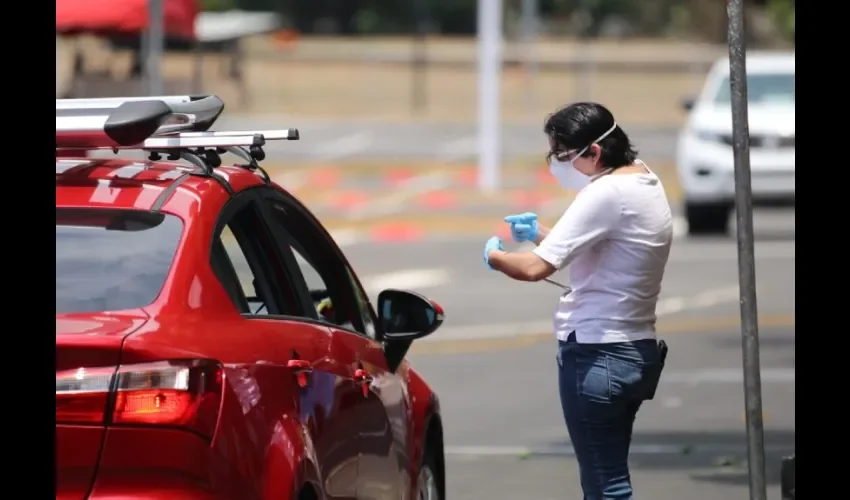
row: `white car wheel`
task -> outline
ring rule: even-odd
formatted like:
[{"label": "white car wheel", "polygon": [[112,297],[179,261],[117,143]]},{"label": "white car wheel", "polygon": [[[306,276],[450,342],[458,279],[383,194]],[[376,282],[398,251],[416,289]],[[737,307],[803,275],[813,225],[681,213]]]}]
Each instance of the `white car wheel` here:
[{"label": "white car wheel", "polygon": [[732,208],[730,204],[722,203],[702,203],[698,204],[692,203],[686,203],[685,209],[688,226],[688,232],[690,235],[727,234],[729,226],[729,220]]},{"label": "white car wheel", "polygon": [[420,471],[418,480],[419,500],[440,500],[439,490],[437,481],[437,477],[432,468],[432,461],[427,459],[427,456]]}]

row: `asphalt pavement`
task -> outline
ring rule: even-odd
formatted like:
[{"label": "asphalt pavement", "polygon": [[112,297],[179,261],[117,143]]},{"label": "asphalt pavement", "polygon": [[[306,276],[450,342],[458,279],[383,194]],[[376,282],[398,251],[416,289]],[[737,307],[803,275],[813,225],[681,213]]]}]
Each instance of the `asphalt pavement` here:
[{"label": "asphalt pavement", "polygon": [[[433,335],[415,343],[409,359],[440,395],[445,427],[449,500],[534,499],[580,499],[577,466],[562,419],[556,384],[555,342],[551,333],[551,313],[560,292],[553,285],[517,283],[484,268],[481,261],[482,237],[388,245],[352,243],[343,247],[374,297],[381,288],[396,287],[415,289],[438,301],[447,310],[444,326]],[[747,499],[748,495],[736,246],[733,237],[692,239],[680,233],[674,245],[658,308],[660,336],[670,344],[670,355],[656,399],[646,403],[637,417],[631,461],[637,498],[660,500]],[[763,399],[769,491],[769,499],[779,499],[778,475],[780,458],[795,449],[795,264],[793,212],[756,212],[756,249]]]},{"label": "asphalt pavement", "polygon": [[[549,332],[551,325],[550,316],[561,292],[559,288],[546,282],[530,283],[516,282],[485,268],[482,259],[483,244],[492,233],[477,231],[461,237],[392,244],[351,243],[342,247],[368,291],[374,297],[381,289],[390,287],[409,288],[425,293],[443,306],[447,314],[443,329],[422,343],[487,337],[509,337],[517,333]],[[673,245],[657,312],[663,317],[688,317],[702,314],[705,310],[722,311],[726,316],[736,314],[738,297],[737,252],[733,236],[691,239],[680,230]],[[793,312],[795,298],[794,267],[795,252],[793,211],[756,212],[755,221],[758,289],[761,299],[759,309],[763,316]],[[566,281],[566,272],[558,272],[552,278],[557,281]],[[517,244],[506,240],[507,249],[520,248]]]},{"label": "asphalt pavement", "polygon": [[[563,422],[557,390],[554,340],[523,347],[475,353],[412,356],[412,363],[438,392],[443,412],[447,458],[447,496],[450,500],[533,499],[548,500],[581,498],[577,466]],[[655,399],[644,404],[636,420],[630,464],[637,499],[661,500],[747,500],[746,434],[743,417],[744,399],[741,377],[740,335],[733,329],[706,328],[700,331],[680,334],[670,330],[663,335],[670,346],[670,357]],[[790,325],[762,328],[762,378],[769,498],[779,500],[778,474],[781,457],[794,451],[795,436],[794,328]]]},{"label": "asphalt pavement", "polygon": [[[388,158],[412,161],[423,159],[441,161],[461,161],[473,159],[477,154],[477,130],[475,124],[418,122],[391,123],[384,121],[358,120],[319,120],[296,116],[241,116],[224,115],[216,123],[216,130],[263,130],[289,128],[299,128],[301,140],[297,141],[272,141],[264,148],[270,161],[291,161],[334,162],[345,160]],[[542,116],[540,122],[504,124],[501,128],[501,146],[505,161],[546,153],[547,145],[542,130]],[[677,128],[665,127],[632,126],[621,124],[635,144],[639,145],[641,154],[645,159],[670,160],[675,149]]]},{"label": "asphalt pavement", "polygon": [[[467,188],[458,195],[471,206],[421,204],[418,195],[436,193],[443,202],[452,185],[438,172],[424,171],[393,185],[388,172],[379,183],[361,173],[329,183],[322,199],[298,192],[336,237],[373,299],[384,287],[418,290],[443,305],[447,320],[438,332],[414,344],[409,359],[440,394],[444,418],[450,500],[552,499],[581,498],[576,466],[563,423],[556,388],[555,342],[551,333],[551,315],[561,291],[549,283],[518,283],[485,268],[481,256],[485,238],[505,230],[500,218],[516,210],[534,209],[544,220],[554,219],[569,202],[562,198],[546,199],[546,178],[522,173],[528,197],[512,200],[506,190],[491,200]],[[676,218],[676,236],[658,307],[659,333],[670,343],[671,353],[658,395],[641,410],[636,423],[632,461],[637,498],[660,500],[748,499],[736,245],[733,236],[693,239],[684,234],[684,220]],[[755,211],[758,301],[770,498],[778,499],[779,458],[794,449],[795,242],[794,211]],[[305,141],[270,144],[269,159],[284,168],[276,175],[286,175],[286,160],[333,165],[343,171],[355,160],[406,159],[399,165],[457,164],[475,158],[475,127],[461,125],[352,123],[276,119],[267,123],[257,117],[244,121],[224,117],[220,129],[255,129],[299,126]],[[538,125],[503,126],[503,155],[507,160],[538,155],[546,149]],[[651,165],[668,161],[674,149],[675,131],[627,128]],[[407,223],[399,238],[382,239],[369,232],[378,225]],[[676,208],[681,201],[669,162],[661,175]],[[290,188],[299,183],[297,174],[280,182]],[[317,186],[316,180],[304,174],[301,186]]]}]

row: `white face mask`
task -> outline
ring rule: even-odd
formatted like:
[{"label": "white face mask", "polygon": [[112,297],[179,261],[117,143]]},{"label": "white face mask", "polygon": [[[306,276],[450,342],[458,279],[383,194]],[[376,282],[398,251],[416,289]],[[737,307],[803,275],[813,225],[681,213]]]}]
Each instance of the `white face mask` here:
[{"label": "white face mask", "polygon": [[[576,169],[573,162],[588,150],[592,144],[596,144],[613,132],[618,125],[615,123],[611,128],[587,146],[576,153],[571,160],[562,161],[554,157],[550,159],[550,172],[566,190],[580,190],[587,186],[594,178],[604,174],[605,172],[595,176],[589,176],[582,173]],[[569,151],[561,154],[561,156],[568,156],[575,151]]]}]

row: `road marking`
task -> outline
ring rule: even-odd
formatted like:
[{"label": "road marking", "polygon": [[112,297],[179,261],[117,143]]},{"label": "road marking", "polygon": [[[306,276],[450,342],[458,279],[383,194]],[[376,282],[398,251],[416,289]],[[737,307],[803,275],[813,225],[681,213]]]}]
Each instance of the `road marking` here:
[{"label": "road marking", "polygon": [[397,212],[399,208],[411,199],[421,194],[447,187],[451,184],[451,179],[447,172],[439,171],[415,176],[406,180],[391,194],[377,198],[362,207],[350,210],[344,214],[345,219],[356,221],[376,217],[385,216]]},{"label": "road marking", "polygon": [[448,283],[452,279],[449,270],[442,268],[429,268],[427,269],[411,269],[364,277],[361,282],[368,293],[376,293],[388,288],[396,288],[418,290],[440,286]]},{"label": "road marking", "polygon": [[[527,347],[542,342],[554,342],[551,324],[533,333],[525,332],[513,336],[497,337],[485,337],[450,340],[445,339],[443,330],[439,330],[434,335],[413,343],[411,354],[424,355],[464,354],[513,349]],[[723,317],[697,317],[674,319],[658,322],[658,335],[669,335],[695,333],[705,333],[718,330],[740,328],[740,316],[725,316]],[[762,315],[759,320],[759,328],[793,328],[795,324],[795,316],[791,314]]]},{"label": "road marking", "polygon": [[308,173],[308,169],[295,169],[295,170],[270,174],[271,179],[279,185],[291,193],[296,192],[305,186],[309,177]]},{"label": "road marking", "polygon": [[[696,244],[684,246],[674,244],[668,263],[714,262],[723,261],[734,261],[738,259],[736,246],[726,245],[708,246]],[[779,241],[777,242],[759,242],[755,244],[755,260],[786,260],[795,258],[795,241]]]},{"label": "road marking", "polygon": [[470,136],[460,139],[451,141],[443,145],[438,151],[437,157],[439,161],[450,162],[456,162],[474,156],[476,152],[477,140],[477,136]]},{"label": "road marking", "polygon": [[[729,369],[724,368],[722,369],[709,369],[665,372],[662,380],[664,384],[671,383],[697,385],[706,383],[713,384],[717,384],[728,383],[737,385],[743,383],[743,370],[739,368]],[[761,368],[760,372],[762,383],[795,383],[795,369],[791,368]]]},{"label": "road marking", "polygon": [[[539,447],[507,446],[446,446],[444,452],[447,456],[458,457],[516,457],[520,458],[541,457],[566,457],[575,455],[574,448],[569,444],[562,445]],[[745,454],[747,449],[745,444],[726,444],[716,443],[694,444],[685,444],[679,445],[642,443],[640,444],[632,444],[630,448],[630,455],[678,455],[711,454],[726,455]],[[790,443],[786,445],[765,445],[765,451],[772,453],[779,453],[793,450],[794,445]]]},{"label": "road marking", "polygon": [[325,144],[320,151],[314,155],[314,159],[324,162],[329,162],[339,160],[367,150],[371,147],[374,139],[374,133],[370,130],[367,130],[351,134]]},{"label": "road marking", "polygon": [[[763,424],[767,424],[769,420],[769,416],[768,413],[763,410],[762,413],[762,420]],[[741,422],[745,425],[747,420],[747,416],[746,412],[742,412],[741,415]]]},{"label": "road marking", "polygon": [[[674,264],[685,263],[735,261],[737,257],[737,251],[732,238],[728,238],[706,241],[683,239],[674,244],[668,262]],[[483,221],[476,230],[471,228],[466,234],[458,234],[456,227],[447,217],[445,227],[451,227],[451,233],[441,235],[431,227],[437,225],[415,221],[406,223],[412,227],[421,227],[425,234],[421,241],[417,241],[414,245],[442,243],[464,243],[473,241],[478,242],[490,235],[485,232],[488,225]],[[786,260],[795,258],[795,240],[788,241],[764,241],[755,243],[755,255],[757,260]],[[382,201],[388,205],[375,210],[366,206],[348,220],[362,220],[374,214],[388,215],[393,213],[408,200],[420,192],[391,194],[392,198]],[[342,226],[353,231],[358,231],[360,238],[357,243],[362,244],[379,244],[369,240],[368,231]],[[526,247],[518,246],[518,252],[533,248],[533,244]],[[429,185],[424,191],[440,188]],[[506,237],[505,242],[510,243]]]},{"label": "road marking", "polygon": [[359,243],[361,239],[358,231],[354,230],[341,229],[332,231],[331,230],[331,235],[339,248],[347,247]]},{"label": "road marking", "polygon": [[724,288],[714,289],[702,292],[694,297],[692,300],[694,308],[699,309],[709,308],[719,304],[733,302],[739,300],[739,287],[737,285]]},{"label": "road marking", "polygon": [[681,216],[674,216],[672,222],[673,230],[673,234],[674,238],[680,238],[686,236],[688,231],[688,226],[687,222],[685,218]]},{"label": "road marking", "polygon": [[[533,334],[543,331],[552,331],[553,327],[552,319],[541,321],[531,321],[477,325],[456,327],[447,327],[440,330],[438,335],[424,338],[421,342],[451,341],[446,338],[456,340],[468,340],[486,338],[499,338],[521,336],[527,334]],[[671,297],[658,300],[656,308],[656,313],[659,318],[669,315],[691,310],[696,310],[705,308],[706,297],[711,297],[713,301],[710,306],[718,305],[722,302],[734,302],[738,300],[737,285],[729,285],[707,290],[693,297]],[[729,293],[734,289],[735,293]]]},{"label": "road marking", "polygon": [[656,307],[656,315],[660,317],[661,316],[677,313],[682,311],[688,308],[688,303],[686,299],[682,297],[672,297],[667,299],[659,300]]}]

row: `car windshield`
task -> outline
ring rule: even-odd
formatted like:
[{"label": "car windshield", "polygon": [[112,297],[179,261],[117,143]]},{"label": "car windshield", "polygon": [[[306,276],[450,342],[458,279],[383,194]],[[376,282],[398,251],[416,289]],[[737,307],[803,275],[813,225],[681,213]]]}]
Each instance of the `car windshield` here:
[{"label": "car windshield", "polygon": [[56,313],[112,311],[130,309],[147,306],[156,299],[166,279],[183,229],[180,219],[171,215],[129,210],[56,208]]},{"label": "car windshield", "polygon": [[[752,104],[768,104],[772,103],[783,104],[795,104],[795,73],[760,73],[748,75],[747,80],[748,102]],[[730,83],[728,75],[720,85],[713,101],[717,104],[727,104],[731,102]]]}]

